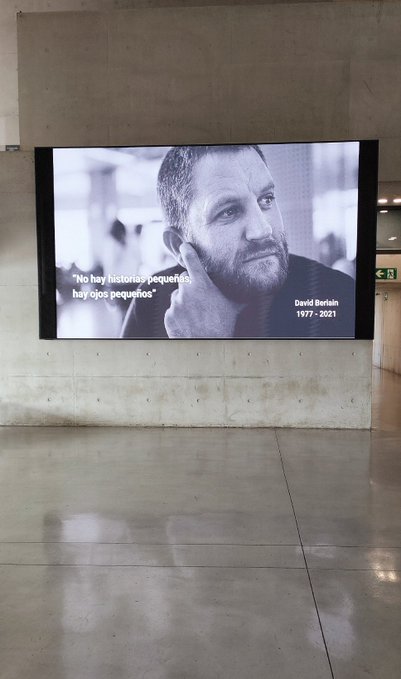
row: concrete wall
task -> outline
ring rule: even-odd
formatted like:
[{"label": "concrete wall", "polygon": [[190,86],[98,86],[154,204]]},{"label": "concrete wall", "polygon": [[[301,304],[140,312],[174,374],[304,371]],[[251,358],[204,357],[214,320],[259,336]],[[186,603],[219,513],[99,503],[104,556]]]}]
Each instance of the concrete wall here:
[{"label": "concrete wall", "polygon": [[[381,139],[381,179],[387,181],[401,179],[401,134],[399,118],[401,95],[400,4],[379,2],[338,2],[288,5],[156,9],[114,12],[22,15],[19,20],[19,63],[21,142],[28,153],[0,154],[2,189],[11,219],[2,218],[1,309],[6,322],[0,334],[2,385],[1,423],[162,424],[363,427],[370,426],[371,342],[280,342],[276,341],[198,342],[175,342],[42,342],[37,341],[36,273],[33,212],[32,146],[39,145],[180,143],[184,142],[377,137]],[[12,188],[19,183],[24,189],[22,196]]]},{"label": "concrete wall", "polygon": [[140,425],[368,427],[370,420],[370,342],[208,341],[160,341],[148,343],[144,341],[44,341],[38,339],[37,283],[34,202],[33,153],[0,153],[0,312],[2,321],[0,335],[0,424],[65,424]]},{"label": "concrete wall", "polygon": [[[365,427],[369,425],[370,342],[243,342],[181,341],[178,346],[175,342],[38,340],[38,322],[33,153],[0,154],[0,313],[2,319],[0,337],[0,424],[48,424],[173,425],[296,426]],[[347,366],[347,375],[339,374],[338,365]]]},{"label": "concrete wall", "polygon": [[[222,5],[249,4],[249,0],[0,0],[0,151],[5,149],[6,145],[19,144],[19,114],[17,73],[18,69],[17,56],[17,12],[43,12],[107,10],[116,10],[145,7],[156,7]],[[253,0],[253,4],[273,4],[278,2],[282,3],[289,0]],[[295,0],[295,2],[305,2],[309,0]],[[325,0],[329,2],[338,0]]]},{"label": "concrete wall", "polygon": [[[401,277],[397,280],[383,281],[377,281],[376,288],[375,338],[374,342],[373,361],[375,366],[401,374]],[[379,254],[376,259],[376,267],[397,267],[399,276],[401,276],[401,254]]]},{"label": "concrete wall", "polygon": [[377,286],[376,291],[376,310],[375,325],[376,329],[374,345],[373,362],[375,366],[401,374],[401,284],[384,283]]}]

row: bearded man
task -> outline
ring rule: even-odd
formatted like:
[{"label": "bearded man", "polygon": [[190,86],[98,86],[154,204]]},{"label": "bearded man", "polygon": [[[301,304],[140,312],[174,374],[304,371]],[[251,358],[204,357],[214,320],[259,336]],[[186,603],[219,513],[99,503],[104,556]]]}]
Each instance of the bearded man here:
[{"label": "bearded man", "polygon": [[181,146],[170,148],[163,161],[158,176],[158,193],[165,219],[164,243],[177,262],[176,266],[157,274],[172,283],[143,285],[140,290],[152,292],[152,297],[133,300],[125,318],[122,337],[173,338],[227,338],[354,337],[354,315],[355,295],[354,282],[351,277],[306,258],[289,254],[284,225],[275,194],[274,182],[262,151],[258,145],[225,145],[221,146]]}]

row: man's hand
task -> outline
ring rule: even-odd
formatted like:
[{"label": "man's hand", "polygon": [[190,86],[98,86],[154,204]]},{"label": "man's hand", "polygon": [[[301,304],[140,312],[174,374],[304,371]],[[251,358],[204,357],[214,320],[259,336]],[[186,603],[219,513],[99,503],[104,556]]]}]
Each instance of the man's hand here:
[{"label": "man's hand", "polygon": [[192,283],[183,283],[171,294],[171,304],[164,317],[166,331],[170,338],[212,338],[233,337],[237,316],[245,306],[227,299],[214,284],[205,271],[194,248],[188,243],[183,243],[180,248],[180,253]]}]

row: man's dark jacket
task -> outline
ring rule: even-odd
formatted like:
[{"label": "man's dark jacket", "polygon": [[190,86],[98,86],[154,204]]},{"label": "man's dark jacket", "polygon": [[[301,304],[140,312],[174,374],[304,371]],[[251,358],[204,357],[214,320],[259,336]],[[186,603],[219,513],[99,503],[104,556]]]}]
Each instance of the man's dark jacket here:
[{"label": "man's dark jacket", "polygon": [[[255,300],[239,315],[234,334],[234,338],[266,338],[355,337],[355,282],[350,276],[303,257],[290,255],[288,275],[285,283],[275,294],[271,304],[264,302],[263,297],[255,296]],[[164,323],[164,316],[170,305],[170,296],[179,285],[172,283],[163,285],[159,284],[141,285],[140,290],[156,290],[151,298],[136,298],[130,305],[123,325],[122,338],[168,338]],[[170,276],[184,271],[179,265],[158,273],[157,275]],[[315,300],[327,300],[338,300],[338,306],[315,306]],[[314,300],[314,306],[295,306],[295,300]],[[297,311],[313,311],[312,317],[299,317]],[[335,315],[327,316],[321,312],[334,311]]]}]

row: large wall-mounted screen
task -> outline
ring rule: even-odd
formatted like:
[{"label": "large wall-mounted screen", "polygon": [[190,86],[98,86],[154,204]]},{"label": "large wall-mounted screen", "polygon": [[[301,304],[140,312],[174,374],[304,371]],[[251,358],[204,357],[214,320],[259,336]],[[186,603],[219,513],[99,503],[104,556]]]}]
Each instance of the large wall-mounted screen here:
[{"label": "large wall-mounted screen", "polygon": [[59,338],[225,338],[350,338],[370,336],[373,317],[373,292],[377,167],[377,142],[349,142],[213,145],[36,149],[36,177],[40,288],[40,337]]}]

